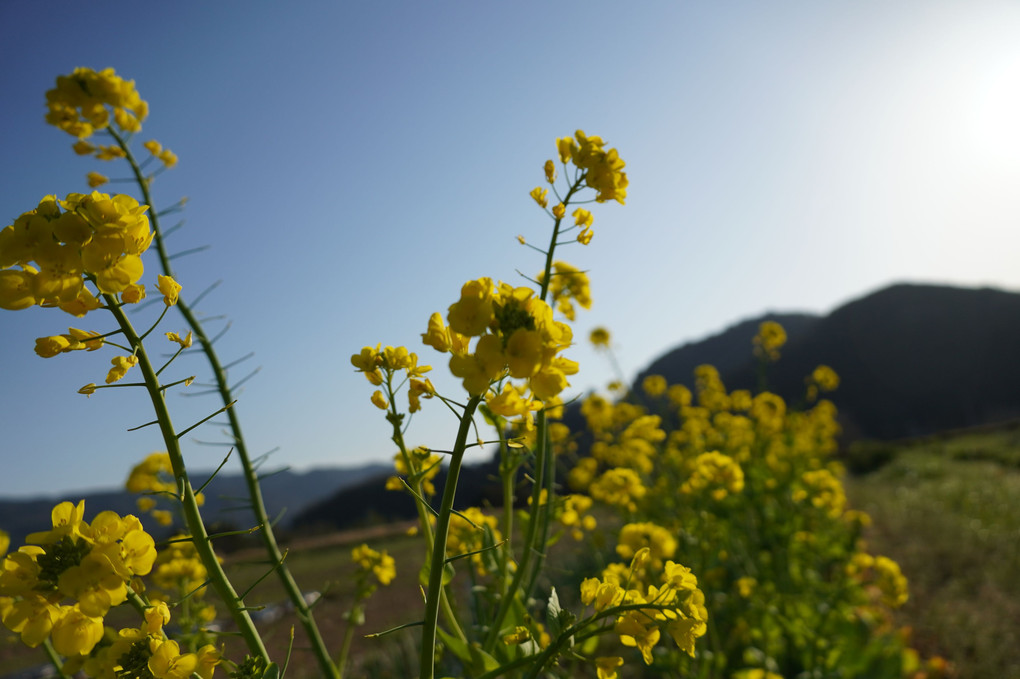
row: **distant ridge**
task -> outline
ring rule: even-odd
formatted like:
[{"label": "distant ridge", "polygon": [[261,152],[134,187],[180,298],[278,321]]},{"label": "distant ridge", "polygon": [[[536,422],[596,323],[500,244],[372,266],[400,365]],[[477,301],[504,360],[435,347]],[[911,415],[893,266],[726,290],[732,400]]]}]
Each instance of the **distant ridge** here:
[{"label": "distant ridge", "polygon": [[[299,472],[284,470],[266,477],[262,482],[263,496],[271,519],[280,516],[279,527],[291,529],[295,520],[307,507],[343,489],[358,485],[367,478],[377,478],[390,472],[390,465],[372,464],[355,468],[322,468]],[[21,544],[27,534],[48,529],[50,512],[56,503],[66,500],[75,502],[85,498],[87,520],[103,510],[111,510],[123,514],[139,514],[135,502],[138,496],[125,491],[112,490],[59,495],[21,500],[0,500],[0,527],[10,533],[13,545]],[[214,478],[204,492],[206,500],[202,512],[210,523],[227,524],[241,528],[254,526],[254,514],[244,506],[247,502],[247,490],[243,476],[238,473],[222,473]],[[205,474],[195,471],[193,478],[205,478]],[[157,530],[151,521],[145,521],[147,528]]]},{"label": "distant ridge", "polygon": [[[991,288],[978,289],[903,283],[887,287],[841,306],[825,316],[768,314],[736,324],[719,335],[675,349],[657,360],[638,376],[635,388],[646,374],[659,373],[672,382],[691,384],[693,364],[703,362],[716,364],[728,388],[754,388],[756,380],[750,342],[761,320],[778,320],[790,335],[779,362],[769,369],[769,388],[793,403],[804,397],[804,378],[819,364],[829,365],[842,377],[839,389],[829,396],[837,406],[848,437],[887,439],[928,434],[947,429],[973,426],[1020,417],[1020,294]],[[733,361],[735,347],[743,347],[744,361]]]}]

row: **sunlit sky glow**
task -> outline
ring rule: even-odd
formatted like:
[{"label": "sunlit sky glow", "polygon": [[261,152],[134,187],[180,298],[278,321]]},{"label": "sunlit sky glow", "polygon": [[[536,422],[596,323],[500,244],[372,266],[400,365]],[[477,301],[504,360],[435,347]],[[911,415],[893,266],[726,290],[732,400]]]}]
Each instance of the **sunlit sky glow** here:
[{"label": "sunlit sky glow", "polygon": [[[218,345],[225,362],[255,352],[235,373],[262,366],[237,405],[253,451],[280,449],[272,460],[299,468],[389,460],[388,424],[368,400],[372,387],[348,363],[363,344],[405,344],[434,366],[433,379],[444,393],[458,393],[442,358],[419,343],[430,314],[456,301],[463,281],[483,276],[517,282],[517,269],[533,275],[542,263],[514,237],[542,244],[551,223],[528,197],[557,138],[580,128],[618,149],[631,179],[627,205],[596,205],[594,242],[559,250],[559,257],[591,273],[594,307],[574,325],[578,340],[599,324],[610,328],[629,377],[667,350],[768,310],[823,312],[895,281],[933,282],[1020,290],[1020,4],[1012,2],[904,2],[630,3],[587,2],[443,3],[155,3],[95,2],[75,9],[51,3],[0,3],[0,89],[4,94],[0,207],[6,225],[46,194],[85,191],[88,170],[125,178],[127,167],[74,156],[70,136],[44,124],[44,92],[75,66],[112,67],[135,83],[152,110],[137,143],[154,137],[180,155],[180,164],[153,185],[161,209],[187,194],[186,225],[170,241],[176,251],[209,244],[210,250],[174,262],[186,297],[224,281],[199,307],[210,316],[227,313],[233,325]],[[125,431],[151,419],[141,390],[110,389],[86,399],[75,390],[106,375],[111,351],[39,359],[32,351],[36,337],[64,332],[69,325],[108,330],[106,319],[75,319],[54,309],[0,312],[0,376],[3,392],[1,497],[119,486],[132,465],[161,445],[155,428]],[[411,424],[410,443],[449,447],[454,417],[434,405]],[[573,393],[599,387],[612,378],[609,365],[581,343],[567,354],[582,364]],[[214,399],[170,397],[176,424],[183,429],[216,407]],[[211,469],[226,449],[198,446],[189,435],[184,452],[193,468]],[[202,357],[183,358],[176,373],[204,375]],[[205,427],[197,438],[222,441],[215,427]],[[165,330],[184,329],[172,315]]]}]

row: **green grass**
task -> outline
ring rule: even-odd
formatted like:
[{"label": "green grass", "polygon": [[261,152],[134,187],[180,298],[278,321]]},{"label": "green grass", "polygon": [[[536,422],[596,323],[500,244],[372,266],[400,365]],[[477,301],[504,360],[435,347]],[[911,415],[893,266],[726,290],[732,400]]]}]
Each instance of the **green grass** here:
[{"label": "green grass", "polygon": [[924,655],[940,654],[955,664],[961,678],[1020,679],[1020,460],[1020,431],[1013,429],[959,435],[898,448],[891,462],[873,473],[847,479],[847,491],[853,506],[869,513],[874,522],[867,534],[870,550],[896,559],[910,582],[911,598],[899,615],[899,621],[914,628],[914,643]]}]

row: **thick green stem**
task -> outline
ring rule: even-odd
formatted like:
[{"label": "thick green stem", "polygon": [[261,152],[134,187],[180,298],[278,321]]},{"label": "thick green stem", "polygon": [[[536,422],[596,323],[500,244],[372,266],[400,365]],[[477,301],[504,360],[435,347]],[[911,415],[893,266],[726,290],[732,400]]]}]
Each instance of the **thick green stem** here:
[{"label": "thick green stem", "polygon": [[[389,418],[393,427],[393,434],[391,439],[395,443],[409,473],[412,485],[413,495],[419,516],[419,522],[426,541],[426,558],[431,559],[433,553],[435,540],[433,528],[431,522],[431,512],[424,502],[424,491],[422,481],[415,471],[415,466],[406,445],[401,427],[401,421],[398,415],[395,404],[396,401],[392,386],[388,381],[387,388],[389,393],[390,409]],[[454,609],[450,602],[451,594],[448,587],[444,587],[440,608],[444,618],[453,632],[458,638],[466,643],[467,639]]]},{"label": "thick green stem", "polygon": [[[229,408],[226,412],[231,429],[235,449],[240,460],[255,519],[261,529],[259,533],[271,563],[282,563],[284,555],[278,544],[264,501],[259,481],[244,438],[236,408]],[[339,679],[339,674],[331,659],[312,612],[300,588],[287,567],[283,565],[276,569],[282,585],[295,609],[296,614],[309,640],[324,677]],[[209,363],[222,401],[225,406],[235,401],[227,379],[227,373],[220,361],[211,341],[197,318],[183,298],[179,297],[177,307],[194,333]],[[124,152],[131,167],[145,203],[150,206],[150,218],[155,236],[154,241],[164,275],[173,275],[157,212],[153,206],[148,179],[144,176],[127,143],[110,127],[110,133]]]},{"label": "thick green stem", "polygon": [[268,665],[270,661],[262,640],[241,600],[226,575],[215,553],[199,509],[195,494],[189,480],[178,438],[167,407],[158,377],[135,330],[117,300],[112,295],[104,295],[105,302],[116,318],[129,343],[134,349],[167,449],[179,493],[183,515],[197,553],[208,573],[209,580],[226,606],[253,656],[261,657]]},{"label": "thick green stem", "polygon": [[466,447],[466,442],[475,410],[482,399],[481,395],[475,395],[469,401],[461,417],[460,425],[451,457],[436,525],[430,569],[423,628],[419,679],[433,679],[435,670],[434,655],[440,602],[443,598],[443,576],[446,564],[446,545],[458,479]]}]

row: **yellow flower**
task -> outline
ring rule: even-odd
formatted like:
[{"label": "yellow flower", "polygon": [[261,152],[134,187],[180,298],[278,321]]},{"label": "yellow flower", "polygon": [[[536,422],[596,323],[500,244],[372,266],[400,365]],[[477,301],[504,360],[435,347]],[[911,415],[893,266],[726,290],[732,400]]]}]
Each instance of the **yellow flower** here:
[{"label": "yellow flower", "polygon": [[566,163],[571,160],[572,157],[577,148],[574,139],[568,136],[569,137],[559,138],[556,141],[557,148],[560,159],[562,163]]},{"label": "yellow flower", "polygon": [[449,307],[447,317],[450,329],[455,332],[470,337],[477,336],[483,334],[493,319],[492,283],[491,279],[483,278],[465,283],[462,287],[460,300]]},{"label": "yellow flower", "polygon": [[833,391],[839,387],[839,376],[831,367],[824,365],[819,365],[812,373],[811,378],[812,382],[816,385],[820,391],[825,392]]},{"label": "yellow flower", "polygon": [[183,348],[190,348],[192,345],[192,331],[189,331],[186,337],[182,339],[178,334],[179,333],[169,332],[165,333],[169,341],[176,342]]},{"label": "yellow flower", "polygon": [[375,390],[371,397],[371,402],[377,407],[382,410],[387,410],[389,405],[388,401],[386,399],[380,390]]},{"label": "yellow flower", "polygon": [[765,360],[772,361],[778,360],[779,356],[779,349],[786,343],[787,337],[785,330],[779,323],[772,321],[765,321],[760,324],[758,334],[753,338],[754,354]]},{"label": "yellow flower", "polygon": [[77,68],[69,75],[58,76],[55,88],[46,92],[48,111],[46,118],[47,122],[81,139],[89,137],[94,131],[108,126],[110,117],[108,106],[113,109],[113,118],[117,125],[127,132],[137,132],[148,113],[148,104],[140,98],[132,81],[125,81],[109,68],[98,72],[89,68]]},{"label": "yellow flower", "polygon": [[565,214],[566,207],[563,203],[559,203],[552,208],[553,216],[558,220],[563,218]]},{"label": "yellow flower", "polygon": [[552,160],[546,160],[543,167],[546,179],[547,182],[551,184],[555,182],[556,176],[556,171],[555,166]]},{"label": "yellow flower", "polygon": [[13,310],[25,309],[36,304],[41,300],[36,298],[34,291],[34,280],[37,272],[30,267],[23,270],[7,269],[0,270],[0,309]]},{"label": "yellow flower", "polygon": [[521,626],[516,626],[513,632],[505,635],[502,640],[505,645],[519,645],[529,640],[533,637],[527,627]]},{"label": "yellow flower", "polygon": [[50,358],[62,353],[68,352],[80,347],[75,339],[67,335],[59,335],[37,338],[36,341],[35,352],[41,357],[46,358]]},{"label": "yellow flower", "polygon": [[621,667],[624,663],[623,658],[618,656],[596,658],[597,679],[617,679],[618,675],[617,668]]},{"label": "yellow flower", "polygon": [[178,156],[168,149],[165,149],[157,155],[166,168],[172,168],[178,163]]},{"label": "yellow flower", "polygon": [[72,148],[77,155],[88,155],[92,153],[95,149],[93,145],[83,140],[80,140],[73,144]]},{"label": "yellow flower", "polygon": [[102,638],[103,628],[101,619],[87,616],[78,611],[76,606],[61,606],[58,613],[59,617],[54,623],[50,633],[50,637],[57,652],[67,657],[88,654],[98,641]]},{"label": "yellow flower", "polygon": [[78,393],[83,395],[90,396],[95,393],[97,386],[95,383],[89,383],[78,390]]},{"label": "yellow flower", "polygon": [[548,204],[547,194],[548,196],[548,190],[540,187],[536,187],[529,194],[542,208],[546,208]]},{"label": "yellow flower", "polygon": [[112,366],[106,378],[106,383],[109,384],[116,382],[123,378],[128,370],[132,367],[137,364],[138,360],[137,356],[133,355],[129,356],[117,356],[111,359]]},{"label": "yellow flower", "polygon": [[576,240],[583,245],[589,245],[593,237],[593,231],[589,228],[584,228],[578,235]]},{"label": "yellow flower", "polygon": [[575,219],[575,226],[591,227],[593,223],[593,216],[591,212],[582,208],[578,208],[571,214]]},{"label": "yellow flower", "polygon": [[434,312],[429,319],[427,332],[421,334],[423,343],[434,348],[438,351],[445,353],[451,349],[451,340],[449,331],[443,323],[442,316],[439,312]]},{"label": "yellow flower", "polygon": [[388,554],[386,550],[378,551],[371,548],[365,543],[354,548],[351,553],[352,559],[362,570],[372,572],[381,585],[385,586],[390,584],[396,575],[395,562],[394,558]]},{"label": "yellow flower", "polygon": [[87,177],[88,185],[92,188],[96,188],[109,182],[109,178],[97,172],[88,172]]},{"label": "yellow flower", "polygon": [[661,375],[647,375],[642,382],[642,389],[647,395],[654,398],[660,396],[666,392],[668,385],[665,377]]},{"label": "yellow flower", "polygon": [[616,622],[615,630],[620,636],[620,640],[623,645],[638,648],[642,654],[644,662],[649,666],[652,662],[652,649],[661,636],[658,627],[646,627],[644,623],[648,620],[640,611],[629,611]]},{"label": "yellow flower", "polygon": [[594,347],[599,348],[609,347],[610,342],[610,333],[605,327],[595,327],[590,333],[589,340]]},{"label": "yellow flower", "polygon": [[178,300],[178,296],[182,286],[175,281],[172,277],[164,275],[159,275],[157,279],[157,288],[164,296],[164,303],[168,306],[172,306],[176,304]]},{"label": "yellow flower", "polygon": [[360,353],[351,356],[351,362],[358,372],[370,372],[375,370],[381,363],[382,359],[379,353],[379,344],[374,348],[367,346],[363,347]]},{"label": "yellow flower", "polygon": [[150,649],[152,654],[148,661],[147,667],[156,679],[188,679],[197,668],[198,664],[198,656],[194,654],[181,654],[179,646],[174,640],[161,640],[155,637],[150,637]]}]

